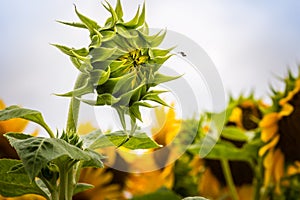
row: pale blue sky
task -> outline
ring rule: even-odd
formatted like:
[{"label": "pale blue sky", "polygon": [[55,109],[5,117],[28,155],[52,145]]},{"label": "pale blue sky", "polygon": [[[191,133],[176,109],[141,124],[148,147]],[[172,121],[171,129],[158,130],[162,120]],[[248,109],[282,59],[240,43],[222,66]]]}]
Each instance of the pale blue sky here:
[{"label": "pale blue sky", "polygon": [[[279,82],[274,78],[274,74],[284,76],[289,67],[295,72],[300,59],[300,1],[295,1],[222,1],[208,1],[190,0],[186,1],[170,0],[148,0],[146,4],[148,25],[155,28],[166,28],[183,34],[195,41],[206,51],[216,65],[224,84],[225,90],[237,95],[241,92],[255,89],[257,96],[265,97],[269,93],[268,83],[280,87]],[[77,47],[88,45],[88,36],[86,32],[58,24],[54,20],[77,21],[73,6],[74,2],[81,12],[102,22],[109,14],[101,7],[101,1],[95,0],[53,0],[49,1],[33,0],[2,0],[0,10],[0,62],[0,97],[8,104],[18,104],[31,108],[41,110],[52,128],[63,128],[67,110],[68,100],[50,95],[54,93],[61,93],[71,89],[77,73],[67,58],[48,43],[59,43]],[[134,14],[138,4],[142,4],[142,0],[122,0],[125,12],[125,18],[130,19]],[[116,1],[109,1],[114,5]]]}]

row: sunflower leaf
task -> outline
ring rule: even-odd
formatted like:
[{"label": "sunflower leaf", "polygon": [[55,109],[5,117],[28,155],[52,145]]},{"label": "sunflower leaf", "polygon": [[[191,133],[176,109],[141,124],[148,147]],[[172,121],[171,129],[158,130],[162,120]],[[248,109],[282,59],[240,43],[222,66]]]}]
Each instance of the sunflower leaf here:
[{"label": "sunflower leaf", "polygon": [[[232,143],[224,141],[219,142],[215,144],[215,142],[211,141],[206,141],[206,142],[198,144],[191,145],[189,149],[192,153],[198,154],[201,156],[199,157],[204,157],[210,159],[224,159],[233,160],[238,161],[236,160],[243,161],[250,161],[253,157],[253,152],[251,152],[244,148],[240,148],[236,147]],[[213,139],[211,138],[211,140],[215,140]]]},{"label": "sunflower leaf", "polygon": [[83,192],[90,189],[94,188],[94,186],[90,184],[84,183],[77,183],[74,190],[73,195],[77,194],[78,193]]},{"label": "sunflower leaf", "polygon": [[11,119],[16,118],[22,118],[36,123],[42,126],[46,131],[51,132],[48,126],[45,122],[42,115],[39,111],[23,108],[15,105],[6,108],[0,111],[0,121],[2,121]]},{"label": "sunflower leaf", "polygon": [[113,146],[119,147],[121,145],[127,148],[132,150],[137,149],[145,149],[161,147],[159,145],[144,133],[136,132],[133,137],[132,135],[129,139],[128,136],[125,132],[121,131],[113,132],[114,133],[103,134],[100,130],[96,130],[96,131],[90,133],[86,135],[82,136],[83,144],[85,148],[95,149]]},{"label": "sunflower leaf", "polygon": [[23,163],[19,160],[1,159],[0,162],[0,194],[5,197],[13,197],[20,196],[26,194],[35,194],[47,197],[47,195],[39,188],[35,182],[30,180],[28,176],[24,170],[20,170],[12,171],[10,170],[15,166],[22,164]]},{"label": "sunflower leaf", "polygon": [[11,145],[15,148],[18,154],[24,165],[24,167],[30,179],[33,181],[36,176],[41,172],[42,168],[46,167],[49,162],[64,157],[69,158],[73,160],[82,160],[87,161],[91,159],[89,154],[85,152],[81,149],[64,141],[64,140],[56,138],[47,138],[27,136],[28,137],[20,137],[21,134],[15,133],[9,133],[4,136],[9,140]]},{"label": "sunflower leaf", "polygon": [[85,149],[85,152],[88,153],[91,159],[87,161],[84,161],[82,167],[90,167],[103,168],[104,166],[102,161],[105,157],[100,154],[99,153],[94,151],[90,149]]}]

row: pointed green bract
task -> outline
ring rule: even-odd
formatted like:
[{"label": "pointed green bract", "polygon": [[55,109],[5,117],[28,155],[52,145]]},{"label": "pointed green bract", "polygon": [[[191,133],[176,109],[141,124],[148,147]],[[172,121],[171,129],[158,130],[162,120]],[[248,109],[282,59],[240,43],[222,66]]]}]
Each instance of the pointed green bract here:
[{"label": "pointed green bract", "polygon": [[[130,115],[133,120],[137,119],[142,120],[139,109],[140,104],[135,103],[142,101],[142,102],[151,101],[163,105],[168,105],[156,94],[149,94],[150,89],[162,83],[179,78],[179,76],[176,77],[168,76],[158,73],[161,66],[172,56],[171,52],[172,48],[168,49],[162,49],[158,48],[164,39],[167,31],[163,30],[153,35],[149,35],[148,26],[145,19],[146,15],[145,2],[137,11],[132,19],[128,21],[123,20],[123,10],[120,0],[118,0],[114,9],[108,2],[101,3],[111,15],[103,26],[98,25],[98,23],[82,14],[75,7],[75,11],[81,22],[79,23],[62,23],[64,24],[80,28],[86,27],[90,33],[91,42],[88,48],[75,49],[66,47],[61,45],[54,45],[71,58],[71,60],[75,67],[83,73],[87,73],[90,77],[89,87],[84,87],[75,91],[67,93],[61,96],[73,96],[77,97],[84,102],[95,106],[110,105],[117,109],[121,107],[127,110],[126,114]],[[89,100],[80,97],[88,92],[92,93],[97,90],[97,99]],[[145,107],[152,107],[148,105]]]}]

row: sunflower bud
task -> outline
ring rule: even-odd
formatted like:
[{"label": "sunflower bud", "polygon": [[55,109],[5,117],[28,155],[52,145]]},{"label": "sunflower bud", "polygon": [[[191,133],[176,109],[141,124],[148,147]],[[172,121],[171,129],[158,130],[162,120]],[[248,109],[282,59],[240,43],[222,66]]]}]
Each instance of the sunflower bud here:
[{"label": "sunflower bud", "polygon": [[[72,62],[79,71],[87,77],[80,87],[61,96],[77,97],[83,102],[96,106],[109,105],[115,108],[121,117],[128,113],[133,121],[137,119],[142,120],[139,106],[149,107],[153,106],[147,102],[152,101],[163,105],[167,105],[159,96],[163,91],[152,90],[152,88],[162,83],[179,78],[160,74],[158,71],[164,62],[171,56],[170,51],[173,49],[161,49],[157,48],[165,38],[166,30],[153,35],[149,35],[149,30],[145,20],[145,3],[142,10],[139,8],[133,19],[127,22],[123,21],[123,12],[120,0],[118,0],[115,9],[107,2],[103,6],[109,11],[111,15],[103,26],[98,25],[98,23],[81,14],[75,7],[75,11],[81,22],[77,23],[61,22],[61,23],[72,26],[89,30],[91,42],[88,48],[74,49],[59,45],[54,45],[70,57]],[[96,93],[98,98],[91,100],[83,99],[82,95]]]}]

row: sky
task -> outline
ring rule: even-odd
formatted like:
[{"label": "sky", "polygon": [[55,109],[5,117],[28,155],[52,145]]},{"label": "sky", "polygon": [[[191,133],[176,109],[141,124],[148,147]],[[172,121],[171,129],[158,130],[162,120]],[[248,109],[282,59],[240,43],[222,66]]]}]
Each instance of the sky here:
[{"label": "sky", "polygon": [[[248,93],[254,89],[256,97],[267,98],[270,93],[269,85],[282,90],[282,85],[275,76],[284,77],[290,68],[296,74],[300,58],[300,2],[295,0],[261,1],[236,1],[212,0],[208,1],[194,0],[181,1],[175,0],[147,0],[146,5],[146,18],[150,28],[164,28],[180,33],[191,39],[205,51],[214,64],[220,76],[226,94],[230,93],[237,96],[241,93]],[[54,20],[73,21],[78,21],[74,11],[74,3],[79,11],[103,24],[105,20],[109,15],[98,0],[53,0],[49,1],[31,0],[24,1],[18,0],[2,0],[0,10],[0,63],[0,97],[8,105],[16,104],[41,111],[47,121],[53,129],[62,129],[65,125],[68,108],[68,99],[57,97],[53,93],[63,93],[69,91],[73,86],[77,73],[67,57],[49,44],[56,43],[76,47],[88,46],[88,32],[59,24]],[[125,17],[128,21],[135,13],[138,5],[142,4],[143,0],[122,0]],[[111,5],[115,5],[115,0],[110,0]]]}]

